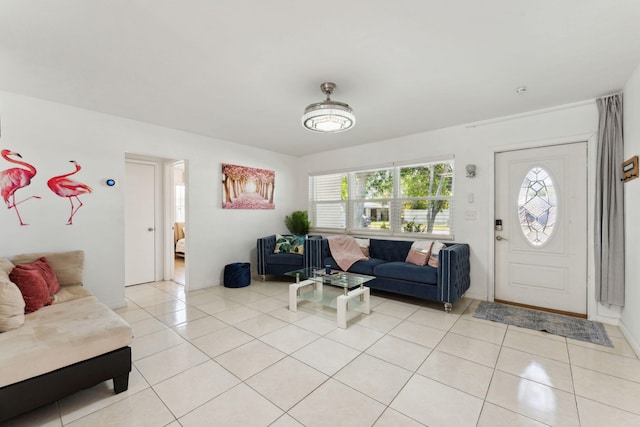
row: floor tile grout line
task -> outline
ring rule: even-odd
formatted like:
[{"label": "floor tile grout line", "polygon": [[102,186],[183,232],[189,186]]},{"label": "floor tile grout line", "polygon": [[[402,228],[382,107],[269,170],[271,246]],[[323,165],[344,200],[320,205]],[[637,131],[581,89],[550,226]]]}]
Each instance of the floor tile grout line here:
[{"label": "floor tile grout line", "polygon": [[[374,341],[368,346],[362,350],[351,347],[349,347],[359,352],[357,356],[344,366],[340,369],[331,375],[327,375],[328,378],[321,384],[324,384],[331,379],[333,379],[344,385],[353,389],[367,397],[377,402],[383,404],[372,397],[367,395],[367,394],[355,389],[347,384],[342,383],[342,382],[335,378],[335,374],[336,375],[350,363],[357,358],[363,356],[361,355],[366,354],[372,357],[377,357],[370,354],[366,353],[368,349],[369,349],[377,342],[383,338],[387,336],[393,336],[389,334],[395,327],[388,331],[381,331],[374,328],[369,328],[363,325],[358,326],[376,331],[382,334],[379,338]],[[400,390],[402,390],[415,375],[419,375],[424,377],[425,376],[417,372],[425,362],[433,353],[437,348],[437,347],[448,334],[450,333],[458,335],[468,339],[475,339],[477,338],[470,337],[463,335],[457,334],[451,330],[455,324],[459,322],[462,318],[462,316],[473,303],[474,302],[470,302],[467,306],[463,311],[463,312],[458,314],[458,317],[454,323],[447,330],[441,329],[440,330],[445,332],[434,348],[431,348],[428,354],[422,361],[415,370],[408,372],[412,372],[412,374],[407,381]],[[478,416],[478,420],[480,420],[486,403],[491,403],[486,400],[489,390],[494,378],[496,371],[504,372],[504,373],[518,377],[520,377],[516,375],[510,374],[499,369],[497,367],[498,362],[503,349],[504,348],[511,348],[513,347],[503,346],[506,339],[507,333],[506,331],[502,338],[502,342],[500,345],[500,349],[496,358],[492,372],[491,380],[489,382],[488,386],[487,391],[483,400],[483,404],[480,412]],[[568,364],[570,368],[571,372],[572,383],[574,387],[573,393],[569,393],[574,395],[574,399],[576,403],[576,410],[578,414],[578,418],[580,416],[580,412],[578,411],[577,398],[578,395],[575,392],[575,385],[573,382],[573,367],[578,365],[571,364],[571,356],[569,350],[569,345],[576,345],[570,343],[565,339],[565,346],[569,360],[568,358]],[[527,352],[519,348],[512,348],[517,351],[520,351],[537,357],[541,357],[561,363],[567,363],[567,362],[561,361],[543,356]],[[393,410],[390,406],[400,392],[399,390],[394,397],[388,405],[384,405],[385,407],[378,418],[374,421],[377,422],[384,413],[390,408]],[[295,419],[292,415],[288,414],[289,411],[291,409],[304,400],[309,394],[295,403],[292,407],[285,411],[283,410],[283,414],[278,417],[278,419],[287,414]],[[406,317],[401,319],[401,323],[407,321],[418,324],[421,326],[429,326],[425,325],[419,323],[408,320],[409,316],[410,317],[417,312],[416,311],[421,309],[423,307],[418,307],[413,313]],[[314,331],[305,328],[301,328],[320,336],[311,342],[314,342],[324,337],[328,339],[332,339],[325,336],[333,331],[328,332],[323,335],[322,334],[318,334]],[[237,330],[246,334],[252,337],[252,340],[256,340],[260,341],[259,338],[245,332],[234,326],[236,324],[230,324],[229,326],[233,327]],[[594,371],[588,368],[582,367],[580,368],[592,371],[610,377],[619,378],[613,375],[603,372],[598,371]],[[294,357],[293,354],[300,349],[297,349],[286,354],[283,358],[279,359],[279,361],[287,357],[291,357],[296,360],[300,361]],[[191,340],[178,334],[182,340],[189,343],[195,347],[200,351],[203,351],[193,344]],[[515,414],[525,417],[529,419],[534,419],[532,418],[514,411],[508,408],[502,408]],[[202,352],[206,354],[209,359],[207,360],[211,360],[215,363],[218,363],[219,366],[226,370],[224,367],[214,360],[215,359],[204,352]],[[167,325],[163,323],[164,328],[169,329],[177,333],[173,328],[178,325],[174,325],[173,327]],[[595,401],[586,397],[581,397],[581,398],[595,402],[599,404],[604,405],[611,406],[601,402]],[[624,357],[626,356],[608,352],[601,352],[606,353],[616,357]],[[461,390],[451,386],[451,385],[445,383],[441,383],[449,387],[453,388],[461,392],[466,393],[464,390]],[[207,316],[219,320],[224,323],[227,323],[217,318],[214,315],[207,313]],[[589,351],[599,351],[599,350],[588,347],[582,347]],[[240,383],[245,383],[249,388],[250,386],[245,381],[239,379]],[[148,386],[153,389],[157,396],[157,394],[155,390],[152,385],[147,382]],[[386,361],[383,359],[378,359],[396,366],[398,366],[390,362]],[[62,416],[59,409],[59,405],[57,405],[59,411],[60,417],[61,422],[62,420]],[[248,304],[240,302],[238,303],[246,307]],[[619,409],[630,414],[637,415],[631,412]],[[404,340],[417,345],[421,345],[423,344],[418,344],[411,341]],[[284,323],[292,325],[296,322],[288,322]],[[334,342],[337,342],[338,344],[345,345],[345,344],[334,340]],[[157,384],[160,384],[169,379],[165,379]],[[483,340],[478,340],[492,344],[491,342]],[[404,416],[411,418],[406,414],[400,413]],[[323,385],[318,385],[314,390],[315,390]],[[138,306],[140,308],[146,311],[144,307]],[[405,340],[402,338],[394,336],[395,338]],[[257,373],[262,372],[263,370],[269,368],[264,368]],[[220,396],[223,393],[219,393],[216,397]],[[106,406],[110,406],[113,404],[118,402],[115,402]],[[281,410],[283,409],[280,408],[272,402],[272,403]],[[215,399],[215,397],[207,401],[209,402],[213,399]],[[160,399],[165,406],[168,406]],[[159,291],[166,292],[165,290],[161,290]],[[176,346],[174,346],[167,348],[169,349]],[[191,322],[188,321],[181,324]],[[454,355],[456,358],[460,356]],[[311,366],[312,369],[318,370],[316,369]],[[247,380],[251,378],[254,376],[247,378]],[[550,387],[544,383],[543,385]],[[499,404],[495,406],[501,407]],[[400,366],[400,368],[407,369]],[[174,416],[175,420],[178,419]],[[439,329],[438,327],[433,329]],[[201,363],[207,363],[205,361]],[[228,369],[227,372],[231,372]],[[477,396],[471,395],[473,396],[477,398]],[[311,344],[309,343],[304,346]],[[174,413],[169,410],[172,414]],[[268,314],[267,312],[263,314]],[[152,314],[151,316],[155,318]],[[284,324],[281,328],[285,326]],[[294,325],[300,327],[302,326]],[[310,395],[313,391],[309,393]],[[322,373],[323,375],[327,374]],[[433,381],[439,382],[436,380]],[[268,345],[270,344],[264,343]],[[144,358],[138,359],[140,360]],[[276,363],[278,362],[274,362],[274,364]],[[239,378],[237,377],[233,376],[236,378]],[[418,422],[420,421],[414,420]],[[151,313],[146,312],[149,314]],[[273,364],[269,365],[272,366]],[[434,379],[429,378],[432,380]],[[494,403],[491,404],[495,405]],[[391,316],[394,317],[396,316]],[[283,319],[278,319],[281,320]],[[302,348],[305,346],[301,347]],[[237,348],[239,347],[234,347]],[[231,351],[233,350],[228,350]],[[149,356],[144,356],[147,357]],[[476,363],[478,362],[473,362]],[[538,383],[541,384],[543,383]],[[235,387],[238,385],[234,386]]]},{"label": "floor tile grout line", "polygon": [[[365,354],[367,349],[371,347],[370,345],[369,347],[368,347],[360,352],[359,356],[358,357],[363,354]],[[410,321],[409,318],[411,315],[407,316],[405,319],[404,317],[404,321]],[[412,374],[412,377],[414,373],[415,375],[417,373],[417,369],[419,369],[419,366],[416,370],[416,372],[415,370]],[[460,315],[454,324],[458,322],[459,321],[461,316]],[[335,378],[334,377],[335,375],[335,373],[333,377],[332,375],[330,378],[334,378],[337,382],[338,381],[340,381]],[[386,335],[387,334],[389,334],[387,333],[391,331],[389,331],[386,333],[381,337],[380,338],[380,339]],[[286,356],[284,357],[291,356],[292,353],[291,353]],[[493,369],[494,372],[498,369],[494,367],[494,371]],[[447,333],[450,332],[450,328],[451,329],[450,327],[448,331],[447,329]],[[445,335],[446,337],[446,333],[444,336],[443,334],[443,339]],[[398,337],[396,338],[403,339],[399,337]],[[336,374],[339,372],[341,371],[337,371]],[[425,359],[426,360],[427,357],[428,359],[428,355]],[[418,323],[416,322],[411,322],[414,323]],[[375,344],[375,342],[372,344],[371,345]],[[430,354],[433,352],[433,348],[432,351]],[[216,316],[210,315],[214,317]],[[504,339],[503,337],[503,341],[504,343]],[[258,375],[256,374],[258,373],[254,374],[254,375]],[[506,332],[505,335],[503,336],[506,336]],[[425,361],[422,362],[423,364],[424,362]],[[346,384],[345,384],[345,385],[349,386]],[[421,325],[424,326],[426,325]],[[310,331],[313,332],[315,331]],[[466,337],[469,338],[471,337]],[[568,353],[568,348],[567,351]],[[497,359],[496,362],[497,364]],[[219,320],[221,320],[220,318]],[[295,323],[294,321],[293,323]],[[364,327],[366,327],[365,325]],[[230,351],[232,351],[231,349]],[[282,360],[281,358],[280,360]],[[475,397],[477,397],[476,395]],[[380,403],[382,403],[381,401]],[[415,313],[415,312],[414,311],[414,313]],[[452,324],[452,326],[453,326],[453,325]],[[392,330],[393,330],[393,329],[392,328]],[[328,333],[329,333],[329,332],[328,331]],[[325,335],[326,335],[326,334],[325,333]],[[255,337],[254,336],[254,338],[255,338]],[[319,338],[318,337],[318,339],[319,339]],[[376,342],[377,342],[377,341],[376,340]],[[266,344],[266,343],[265,342],[265,344]],[[418,343],[418,345],[419,345],[419,344]],[[436,344],[436,346],[437,346],[437,345]],[[502,346],[501,347],[502,349]],[[292,357],[293,357],[293,356],[292,355]],[[375,357],[375,356],[374,355],[374,357]],[[356,358],[357,358],[357,357],[356,356]],[[355,359],[354,358],[354,360],[355,360]],[[553,360],[553,359],[552,358],[552,360]],[[421,366],[421,365],[420,364],[420,366]],[[265,367],[265,369],[266,369],[266,368]],[[260,370],[260,372],[261,372],[261,371]],[[411,378],[411,377],[410,376],[410,378]],[[407,382],[408,382],[408,381],[407,380]],[[343,382],[343,384],[344,384],[344,383]],[[406,383],[405,382],[405,384],[406,384]],[[445,385],[446,385],[446,384],[445,383]],[[399,392],[398,391],[398,393],[399,393]],[[397,394],[396,395],[397,397]],[[302,399],[301,398],[301,400],[302,400]],[[294,406],[295,406],[295,405],[294,404]],[[388,408],[388,405],[387,406]],[[384,412],[384,411],[383,410],[383,412]]]}]

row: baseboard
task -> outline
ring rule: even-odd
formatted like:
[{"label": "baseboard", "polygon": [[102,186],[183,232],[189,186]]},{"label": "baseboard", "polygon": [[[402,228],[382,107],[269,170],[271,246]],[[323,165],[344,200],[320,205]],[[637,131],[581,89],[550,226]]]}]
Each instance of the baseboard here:
[{"label": "baseboard", "polygon": [[588,317],[588,320],[599,322],[605,324],[616,326],[620,326],[620,317],[614,317],[605,315],[597,314],[596,315]]},{"label": "baseboard", "polygon": [[466,298],[473,299],[483,301],[487,301],[487,298],[485,294],[476,293],[468,291],[464,294],[465,299]]},{"label": "baseboard", "polygon": [[618,325],[619,328],[634,351],[637,357],[640,358],[640,346],[638,342],[636,342],[634,338],[626,328],[624,324],[621,322],[619,322]]}]

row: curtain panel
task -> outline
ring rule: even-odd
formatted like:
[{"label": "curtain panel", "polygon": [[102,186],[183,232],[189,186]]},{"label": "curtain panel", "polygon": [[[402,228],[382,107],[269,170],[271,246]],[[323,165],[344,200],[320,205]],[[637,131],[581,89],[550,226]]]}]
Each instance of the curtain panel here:
[{"label": "curtain panel", "polygon": [[623,141],[622,95],[617,94],[601,98],[596,100],[599,114],[596,178],[596,197],[595,242],[596,298],[602,303],[624,307],[625,287],[624,264],[624,199],[623,184],[621,180],[621,166],[624,160]]}]

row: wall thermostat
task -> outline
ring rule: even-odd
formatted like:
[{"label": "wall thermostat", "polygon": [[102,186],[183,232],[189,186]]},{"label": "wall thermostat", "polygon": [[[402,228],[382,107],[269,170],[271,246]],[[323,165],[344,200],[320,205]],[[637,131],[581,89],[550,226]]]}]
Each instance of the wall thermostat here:
[{"label": "wall thermostat", "polygon": [[114,187],[116,185],[116,181],[113,179],[108,179],[105,181],[107,186],[112,187]]}]

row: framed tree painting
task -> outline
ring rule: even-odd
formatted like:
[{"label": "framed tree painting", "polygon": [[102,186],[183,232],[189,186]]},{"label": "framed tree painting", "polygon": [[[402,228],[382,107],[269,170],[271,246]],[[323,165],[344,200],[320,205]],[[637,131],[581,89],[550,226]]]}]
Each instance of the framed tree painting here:
[{"label": "framed tree painting", "polygon": [[223,209],[275,209],[274,201],[275,173],[274,171],[229,164],[222,164],[222,174],[223,196],[222,205]]}]

